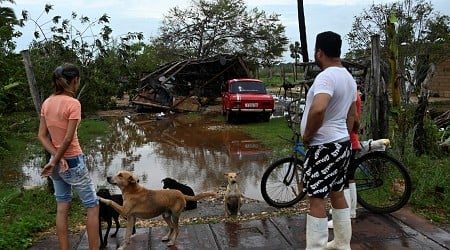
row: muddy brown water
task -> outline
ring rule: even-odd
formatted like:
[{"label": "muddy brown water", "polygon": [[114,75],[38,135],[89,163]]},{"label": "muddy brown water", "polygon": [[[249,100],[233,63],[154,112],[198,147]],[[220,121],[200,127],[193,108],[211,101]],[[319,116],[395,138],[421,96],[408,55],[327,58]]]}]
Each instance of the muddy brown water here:
[{"label": "muddy brown water", "polygon": [[[83,148],[88,160],[88,168],[93,179],[98,188],[105,186],[117,194],[121,191],[107,183],[106,177],[112,175],[119,170],[130,170],[139,178],[140,184],[151,189],[162,189],[161,180],[166,177],[171,177],[191,187],[195,192],[208,191],[217,191],[219,187],[226,185],[225,173],[239,171],[239,182],[241,190],[246,197],[258,200],[262,200],[260,192],[260,181],[264,171],[270,163],[271,153],[263,147],[261,142],[232,127],[219,119],[213,119],[207,116],[195,119],[180,115],[170,115],[160,118],[155,114],[136,115],[106,117],[112,129],[112,134],[103,140],[99,139],[96,148],[89,149]],[[26,176],[23,186],[34,186],[45,185],[46,181],[39,176],[40,168],[43,163],[43,159],[32,157],[32,160],[22,165],[22,172]]]}]

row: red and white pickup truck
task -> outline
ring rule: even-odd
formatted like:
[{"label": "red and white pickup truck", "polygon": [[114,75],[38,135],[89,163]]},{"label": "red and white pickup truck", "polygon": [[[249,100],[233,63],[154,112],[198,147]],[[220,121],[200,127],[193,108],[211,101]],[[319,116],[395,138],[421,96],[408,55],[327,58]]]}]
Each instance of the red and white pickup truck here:
[{"label": "red and white pickup truck", "polygon": [[265,86],[263,82],[257,79],[242,78],[244,79],[231,79],[226,82],[225,90],[222,93],[222,113],[227,116],[227,121],[230,122],[236,121],[239,116],[246,115],[256,115],[260,117],[265,121],[269,121],[271,115],[274,110],[274,100],[272,95],[267,94]]}]

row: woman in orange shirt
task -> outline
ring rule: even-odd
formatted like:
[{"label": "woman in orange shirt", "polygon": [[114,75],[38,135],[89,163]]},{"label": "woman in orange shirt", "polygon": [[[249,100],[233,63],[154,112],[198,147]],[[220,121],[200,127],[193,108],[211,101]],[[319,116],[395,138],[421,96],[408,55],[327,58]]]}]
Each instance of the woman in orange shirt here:
[{"label": "woman in orange shirt", "polygon": [[54,94],[47,98],[42,105],[38,139],[45,148],[52,156],[41,172],[42,177],[49,177],[53,180],[57,205],[56,222],[57,233],[60,249],[69,249],[68,230],[68,215],[72,199],[72,188],[76,191],[81,200],[83,205],[87,210],[87,229],[89,245],[90,249],[99,249],[99,239],[98,234],[99,222],[98,218],[99,206],[94,184],[90,177],[86,164],[86,159],[79,144],[77,134],[77,128],[81,120],[81,107],[80,103],[74,96],[80,85],[80,71],[75,65],[69,64],[64,64],[57,67],[53,73],[52,82],[54,86],[55,90]]}]

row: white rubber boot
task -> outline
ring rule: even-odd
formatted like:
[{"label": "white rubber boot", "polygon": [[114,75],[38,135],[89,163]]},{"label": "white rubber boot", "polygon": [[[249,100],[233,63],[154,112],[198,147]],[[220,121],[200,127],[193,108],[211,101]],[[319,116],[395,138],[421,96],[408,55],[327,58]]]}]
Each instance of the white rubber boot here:
[{"label": "white rubber boot", "polygon": [[[351,193],[350,189],[344,189],[344,196],[347,203],[347,206],[350,207],[351,203]],[[328,221],[328,227],[329,229],[333,229],[334,228],[333,223],[333,219],[332,219]],[[333,214],[333,208],[330,209],[330,214]],[[355,218],[356,216],[356,211],[355,213]],[[355,190],[356,192],[356,189]]]},{"label": "white rubber boot", "polygon": [[349,207],[344,209],[333,209],[333,215],[332,213],[333,218],[334,230],[334,237],[333,241],[327,243],[326,249],[350,250],[350,244],[352,233],[351,221],[350,216],[350,211]]},{"label": "white rubber boot", "polygon": [[327,245],[328,237],[327,218],[318,218],[311,216],[307,213],[306,234],[306,250],[320,250],[325,249],[326,245]]},{"label": "white rubber boot", "polygon": [[349,205],[350,209],[350,217],[352,218],[356,218],[357,197],[356,183],[352,182],[354,183],[349,183],[350,197],[350,201]]}]

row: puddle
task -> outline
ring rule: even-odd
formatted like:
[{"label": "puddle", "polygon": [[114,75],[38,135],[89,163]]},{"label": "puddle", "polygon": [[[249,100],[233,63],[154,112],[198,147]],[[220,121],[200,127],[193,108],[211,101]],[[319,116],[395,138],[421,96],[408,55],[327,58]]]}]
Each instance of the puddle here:
[{"label": "puddle", "polygon": [[[170,177],[190,186],[195,192],[208,191],[216,191],[217,187],[226,185],[225,173],[240,171],[239,182],[241,190],[246,197],[259,200],[263,200],[260,193],[260,181],[265,169],[270,163],[271,152],[263,148],[261,142],[252,138],[241,132],[230,130],[224,122],[211,119],[190,119],[180,115],[158,119],[153,115],[148,114],[120,117],[106,117],[112,128],[112,134],[107,138],[99,141],[97,148],[91,149],[82,148],[88,157],[88,164],[92,178],[98,187],[108,187],[119,194],[120,190],[114,188],[106,182],[106,177],[110,176],[119,170],[130,170],[139,178],[141,185],[151,189],[162,189],[161,180],[166,177]],[[22,166],[23,174],[29,176],[23,185],[27,186],[43,185],[46,181],[39,176],[42,159],[36,158]]]}]

